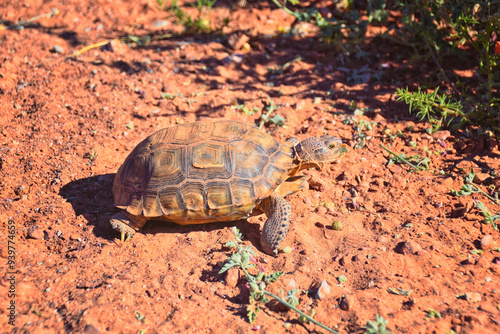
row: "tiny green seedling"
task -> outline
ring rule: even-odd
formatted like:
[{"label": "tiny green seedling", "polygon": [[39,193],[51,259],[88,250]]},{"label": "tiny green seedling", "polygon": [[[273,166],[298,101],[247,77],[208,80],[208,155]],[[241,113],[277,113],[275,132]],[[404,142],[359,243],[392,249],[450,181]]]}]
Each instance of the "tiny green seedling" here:
[{"label": "tiny green seedling", "polygon": [[431,318],[441,318],[441,317],[440,313],[436,311],[433,309],[429,309],[426,314],[426,317]]},{"label": "tiny green seedling", "polygon": [[342,286],[343,284],[343,283],[347,282],[347,277],[343,275],[340,275],[337,279],[339,283],[338,286]]},{"label": "tiny green seedling", "polygon": [[392,156],[388,161],[388,165],[395,163],[404,163],[410,166],[416,172],[420,171],[424,171],[429,169],[429,164],[432,162],[427,158],[423,158],[418,155],[414,155],[407,158],[404,153],[400,154],[397,154],[379,143],[379,146],[391,154]]},{"label": "tiny green seedling", "polygon": [[383,318],[382,316],[376,314],[375,321],[368,321],[366,325],[362,327],[366,330],[365,331],[364,334],[391,334],[391,332],[386,328],[388,321]]},{"label": "tiny green seedling", "polygon": [[249,109],[246,105],[247,104],[237,104],[239,105],[235,105],[233,108],[244,113],[246,115],[253,115],[260,110],[256,107],[253,107]]},{"label": "tiny green seedling", "polygon": [[261,121],[259,125],[259,129],[262,129],[265,124],[268,123],[272,123],[278,126],[282,126],[285,124],[286,120],[281,116],[277,114],[274,117],[270,118],[271,113],[278,109],[280,107],[279,105],[275,105],[274,100],[273,102],[269,96],[268,97],[268,106],[266,106],[267,110],[267,113],[261,115]]},{"label": "tiny green seedling", "polygon": [[[306,320],[317,325],[331,333],[338,333],[314,319],[296,308],[299,302],[296,296],[297,290],[289,291],[286,297],[281,291],[281,298],[267,291],[266,292],[267,285],[277,281],[283,274],[283,272],[275,272],[269,275],[264,274],[265,269],[259,264],[255,258],[255,253],[252,248],[248,246],[244,247],[240,244],[242,240],[242,235],[236,227],[233,227],[232,231],[236,239],[228,241],[225,245],[236,250],[234,251],[219,272],[219,275],[234,267],[241,269],[244,273],[250,290],[250,304],[247,308],[247,315],[250,323],[254,323],[260,310],[258,303],[265,303],[269,302],[269,297],[276,299],[279,302],[297,313]],[[249,270],[256,267],[260,268],[257,274],[250,274]]]},{"label": "tiny green seedling", "polygon": [[412,290],[406,290],[399,288],[395,289],[391,287],[390,287],[387,289],[389,293],[397,295],[408,296],[410,296],[412,292]]},{"label": "tiny green seedling", "polygon": [[[460,190],[450,190],[451,194],[460,197],[471,195],[477,193],[481,194],[488,198],[494,203],[500,206],[500,201],[497,192],[493,192],[493,197],[484,191],[477,185],[473,183],[476,174],[472,171],[464,177],[464,183]],[[494,229],[498,231],[498,227],[495,221],[500,219],[500,215],[498,214],[493,215],[482,202],[478,200],[474,200],[474,202],[485,218],[485,224],[491,224]]]}]

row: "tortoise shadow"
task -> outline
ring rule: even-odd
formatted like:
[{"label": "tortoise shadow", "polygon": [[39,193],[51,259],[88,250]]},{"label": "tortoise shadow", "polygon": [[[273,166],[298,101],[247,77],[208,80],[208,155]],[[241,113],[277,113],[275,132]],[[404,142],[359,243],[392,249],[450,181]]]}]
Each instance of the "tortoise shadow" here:
[{"label": "tortoise shadow", "polygon": [[[112,190],[115,173],[97,175],[72,181],[63,186],[59,191],[59,195],[72,205],[76,217],[82,215],[90,226],[94,226],[93,232],[96,237],[105,239],[110,241],[119,238],[119,233],[112,229],[109,223],[111,217],[121,209],[114,207],[114,202]],[[246,239],[250,241],[255,247],[260,248],[260,225],[256,223],[251,223],[246,220],[242,220],[226,222],[219,222],[204,224],[181,225],[173,223],[157,220],[152,220],[147,222],[143,229],[137,233],[148,234],[158,234],[162,233],[175,234],[186,234],[190,232],[197,231],[209,232],[224,229],[228,227],[235,226],[242,232]]]}]

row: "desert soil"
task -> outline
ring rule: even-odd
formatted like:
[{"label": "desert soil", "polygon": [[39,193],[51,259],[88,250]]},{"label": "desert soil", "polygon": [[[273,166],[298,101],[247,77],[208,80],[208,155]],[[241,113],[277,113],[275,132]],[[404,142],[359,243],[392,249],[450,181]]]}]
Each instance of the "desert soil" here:
[{"label": "desert soil", "polygon": [[[381,314],[394,333],[493,333],[500,329],[500,252],[500,237],[474,204],[474,198],[482,201],[494,215],[500,208],[482,195],[455,197],[449,191],[461,189],[464,176],[472,170],[477,173],[475,181],[486,192],[498,185],[499,152],[496,140],[443,130],[429,136],[429,124],[418,122],[395,97],[396,87],[414,87],[436,68],[432,63],[411,60],[411,51],[376,37],[376,29],[370,29],[359,48],[368,54],[360,59],[317,41],[310,25],[296,25],[289,15],[265,1],[253,1],[239,7],[228,1],[218,3],[208,17],[213,26],[220,26],[226,16],[230,25],[211,35],[185,34],[170,12],[159,9],[156,1],[70,0],[32,0],[0,3],[0,16],[5,27],[57,9],[60,15],[37,20],[21,29],[0,30],[0,213],[1,231],[0,332],[23,333],[292,333],[325,332],[315,325],[298,322],[298,316],[271,303],[263,305],[253,325],[247,319],[248,287],[235,269],[228,276],[218,273],[231,250],[224,244],[232,238],[231,226],[241,229],[245,245],[253,247],[266,273],[281,271],[285,274],[267,289],[274,293],[298,289],[299,308],[309,314],[314,309],[315,319],[342,333],[361,333],[365,324]],[[262,129],[281,141],[293,136],[301,139],[326,133],[343,139],[350,151],[323,169],[305,171],[310,186],[305,191],[288,197],[294,216],[285,245],[293,250],[273,258],[260,251],[259,237],[265,216],[235,222],[185,226],[151,221],[130,241],[122,243],[108,221],[119,210],[113,206],[112,186],[115,172],[136,144],[156,130],[177,124],[210,119],[235,119],[258,125],[271,100],[278,108],[270,115],[285,118],[284,127],[267,122]],[[407,164],[388,164],[389,156],[380,143],[396,152],[430,158],[428,171],[413,172]],[[128,35],[158,38],[147,43],[131,44],[116,40],[73,57],[67,57],[91,44],[121,38]],[[228,45],[228,36],[240,31],[250,38],[239,50]],[[473,80],[470,65],[462,64],[456,73],[462,81]],[[325,280],[329,286],[320,299],[316,298],[318,284]],[[9,325],[9,306],[15,305],[15,320]],[[299,35],[281,34],[293,25]],[[252,115],[244,114],[242,106],[258,110]],[[333,2],[316,3],[327,12]],[[14,241],[15,254],[9,254],[8,241]],[[341,222],[343,230],[331,229],[333,222]]]}]

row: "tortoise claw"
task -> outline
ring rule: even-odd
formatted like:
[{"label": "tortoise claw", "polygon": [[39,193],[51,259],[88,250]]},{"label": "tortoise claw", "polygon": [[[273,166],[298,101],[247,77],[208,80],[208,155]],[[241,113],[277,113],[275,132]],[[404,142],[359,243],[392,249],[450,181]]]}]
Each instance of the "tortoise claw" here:
[{"label": "tortoise claw", "polygon": [[121,232],[121,241],[124,242],[126,232],[123,230]]}]

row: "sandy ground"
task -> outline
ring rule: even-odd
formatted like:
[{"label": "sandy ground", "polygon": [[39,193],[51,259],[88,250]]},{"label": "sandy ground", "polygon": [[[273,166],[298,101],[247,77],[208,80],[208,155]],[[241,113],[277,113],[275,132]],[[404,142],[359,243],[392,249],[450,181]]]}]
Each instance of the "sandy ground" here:
[{"label": "sandy ground", "polygon": [[[495,214],[500,208],[481,195],[453,197],[449,190],[460,189],[465,175],[473,169],[477,174],[476,182],[485,190],[494,189],[500,159],[496,141],[442,131],[432,135],[425,133],[429,125],[417,122],[394,96],[395,88],[413,86],[434,70],[432,64],[410,62],[408,51],[377,38],[371,29],[360,47],[369,54],[369,61],[347,56],[309,36],[307,24],[301,36],[275,34],[292,25],[293,18],[264,1],[254,1],[241,8],[222,1],[208,16],[215,27],[229,16],[229,26],[209,36],[184,34],[170,12],[159,9],[156,1],[77,1],[33,0],[0,3],[0,17],[4,26],[58,9],[58,16],[39,20],[21,30],[0,29],[0,217],[1,231],[0,332],[24,333],[303,333],[320,331],[316,325],[300,323],[295,312],[285,312],[272,303],[263,306],[254,325],[247,320],[248,286],[234,270],[231,277],[217,273],[232,250],[223,245],[233,237],[231,226],[237,226],[244,235],[244,245],[253,246],[266,272],[283,271],[284,275],[267,289],[275,293],[299,288],[300,309],[308,313],[315,309],[315,319],[342,333],[361,333],[365,324],[378,314],[388,320],[388,328],[395,333],[493,333],[500,329],[499,236],[474,205],[473,199],[479,199]],[[122,243],[108,221],[118,211],[113,204],[112,185],[115,172],[131,150],[147,135],[166,126],[206,119],[235,119],[258,125],[269,101],[280,107],[272,113],[285,119],[284,127],[266,122],[264,130],[280,141],[293,136],[301,139],[326,133],[341,138],[350,148],[337,162],[319,170],[306,170],[309,189],[288,197],[294,216],[285,245],[294,249],[275,258],[260,252],[259,236],[265,218],[261,216],[235,222],[185,226],[152,221],[129,242]],[[379,146],[379,142],[395,152],[430,158],[430,170],[415,173],[406,165],[387,165],[389,154]],[[116,41],[73,57],[66,57],[88,45],[128,35],[154,37],[159,39],[138,46]],[[228,35],[243,31],[250,40],[236,51],[228,43]],[[314,299],[318,282],[327,281],[331,289],[322,299]],[[467,65],[460,69],[464,81],[472,75]],[[10,305],[15,306],[15,319],[9,324]],[[337,220],[344,225],[339,232],[330,227]],[[257,111],[252,115],[244,114],[243,106]],[[399,289],[411,291],[410,295],[393,294]],[[353,113],[352,100],[362,112]],[[339,284],[340,275],[348,280]]]}]

